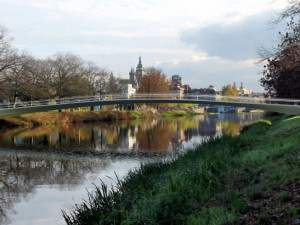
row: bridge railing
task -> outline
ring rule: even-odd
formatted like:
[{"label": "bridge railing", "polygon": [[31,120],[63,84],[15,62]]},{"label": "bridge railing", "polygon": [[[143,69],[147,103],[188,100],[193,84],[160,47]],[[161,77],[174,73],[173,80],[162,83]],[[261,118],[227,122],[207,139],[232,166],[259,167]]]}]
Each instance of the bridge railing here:
[{"label": "bridge railing", "polygon": [[86,96],[66,97],[68,98],[52,99],[40,100],[24,101],[1,103],[0,106],[0,110],[3,109],[14,108],[31,107],[49,105],[53,105],[73,103],[82,102],[92,102],[110,100],[133,99],[184,99],[204,101],[217,102],[234,102],[251,103],[272,104],[295,105],[300,105],[300,100],[296,99],[288,99],[266,98],[240,97],[225,96],[213,95],[201,95],[189,94],[185,95],[175,94],[168,93],[168,94],[163,93],[163,94],[156,93],[144,94],[137,93],[130,96],[122,94],[117,94]]}]

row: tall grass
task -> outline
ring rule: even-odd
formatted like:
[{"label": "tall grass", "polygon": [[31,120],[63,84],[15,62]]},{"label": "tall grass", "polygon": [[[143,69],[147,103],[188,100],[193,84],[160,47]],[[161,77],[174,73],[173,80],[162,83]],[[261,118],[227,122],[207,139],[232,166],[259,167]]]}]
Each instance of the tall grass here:
[{"label": "tall grass", "polygon": [[[116,188],[108,192],[107,187],[103,184],[95,190],[94,194],[89,194],[89,200],[80,205],[77,205],[74,211],[70,214],[64,213],[64,218],[68,224],[185,224],[192,219],[195,211],[202,211],[203,206],[227,185],[229,177],[228,175],[233,166],[232,157],[237,154],[246,145],[241,138],[223,137],[208,142],[199,147],[195,150],[191,150],[185,155],[173,160],[142,165],[140,169],[129,172],[128,176],[123,180],[119,182]],[[230,217],[226,216],[227,211],[224,215],[220,215],[225,223]],[[212,210],[206,209],[212,214]],[[218,214],[223,211],[219,209]]]},{"label": "tall grass", "polygon": [[[261,158],[259,153],[252,153],[257,146],[276,145],[274,136],[268,135],[278,135],[278,132],[291,131],[291,124],[281,125],[288,122],[276,118],[272,121],[263,121],[251,126],[246,127],[240,136],[235,137],[225,136],[221,138],[213,139],[189,151],[184,155],[171,160],[142,165],[140,169],[130,171],[127,177],[123,180],[118,180],[117,186],[109,191],[104,183],[93,192],[89,194],[88,200],[81,204],[75,206],[74,210],[70,213],[62,212],[67,224],[213,224],[238,223],[239,215],[249,210],[248,204],[240,198],[241,192],[234,187],[234,177],[242,176],[240,185],[247,186],[246,182],[253,183],[260,176],[247,167],[251,164],[255,168],[269,170],[271,177],[273,172],[271,164],[267,164],[267,168],[262,168],[266,163],[267,155]],[[253,199],[258,198],[261,194],[252,192]],[[294,129],[300,127],[299,119]],[[276,130],[270,129],[274,122]],[[294,143],[293,147],[288,146],[289,150],[299,143]],[[274,157],[278,152],[270,153]],[[266,143],[266,138],[270,139]],[[262,155],[267,154],[263,151]]]}]

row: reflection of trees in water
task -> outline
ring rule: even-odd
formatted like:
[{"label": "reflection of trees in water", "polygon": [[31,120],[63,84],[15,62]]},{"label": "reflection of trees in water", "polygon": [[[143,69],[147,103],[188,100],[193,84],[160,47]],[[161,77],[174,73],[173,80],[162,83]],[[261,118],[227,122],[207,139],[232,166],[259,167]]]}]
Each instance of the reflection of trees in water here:
[{"label": "reflection of trees in water", "polygon": [[[218,135],[222,127],[222,134],[236,134],[239,130],[241,126],[261,118],[263,114],[222,114],[218,115],[204,115],[188,118],[178,118],[144,121],[145,120],[123,121],[119,121],[115,123],[106,123],[73,125],[61,127],[41,127],[30,129],[16,128],[18,129],[0,132],[0,142],[1,146],[29,146],[29,150],[34,146],[52,150],[53,148],[61,152],[80,149],[83,151],[106,151],[113,152],[130,151],[153,152],[165,152],[171,149],[177,149],[182,147],[184,141],[188,141],[193,137],[205,136],[205,137]],[[110,163],[107,159],[91,158],[71,155],[67,156],[62,154],[40,153],[31,152],[25,153],[21,151],[9,152],[0,151],[0,224],[8,222],[7,212],[12,210],[15,203],[30,196],[36,186],[42,184],[57,185],[61,188],[71,188],[83,182],[87,173],[93,173],[105,167]]]},{"label": "reflection of trees in water", "polygon": [[171,140],[170,133],[170,129],[169,124],[168,124],[161,123],[156,125],[150,129],[138,129],[137,138],[139,146],[142,150],[150,152],[161,151],[167,151],[169,148],[170,138]]},{"label": "reflection of trees in water", "polygon": [[241,126],[240,122],[230,121],[221,121],[222,133],[223,135],[234,136],[238,135],[240,131],[240,126]]},{"label": "reflection of trees in water", "polygon": [[240,131],[242,128],[243,127],[250,124],[254,121],[261,120],[259,119],[263,118],[263,114],[255,113],[241,113],[239,114],[229,114],[224,120],[220,120],[220,122],[222,129],[222,133],[223,135],[227,135],[234,136],[239,135]]},{"label": "reflection of trees in water", "polygon": [[222,126],[223,133],[228,134],[237,134],[239,123],[243,126],[245,122],[260,119],[263,114],[252,114],[243,113],[239,114],[200,115],[195,117],[187,118],[177,118],[157,120],[134,120],[118,121],[114,123],[106,123],[70,125],[59,127],[41,127],[30,129],[18,129],[0,133],[0,142],[1,146],[34,146],[40,148],[71,151],[80,150],[86,151],[115,152],[147,151],[152,152],[156,150],[163,151],[167,151],[170,147],[170,142],[172,148],[180,148],[184,141],[188,141],[194,136],[215,136],[219,134]]},{"label": "reflection of trees in water", "polygon": [[0,152],[0,224],[6,224],[10,222],[8,214],[13,212],[14,203],[20,202],[24,198],[29,198],[34,191],[37,185],[59,185],[60,188],[72,188],[84,182],[88,173],[95,173],[107,167],[111,163],[106,159],[94,158],[84,157],[86,158],[70,156],[30,153],[26,154],[18,153]]}]

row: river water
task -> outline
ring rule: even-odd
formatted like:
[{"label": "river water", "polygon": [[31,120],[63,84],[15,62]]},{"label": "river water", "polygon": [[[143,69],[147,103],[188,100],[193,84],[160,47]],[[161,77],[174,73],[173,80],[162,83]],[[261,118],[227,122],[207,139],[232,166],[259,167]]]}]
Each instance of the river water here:
[{"label": "river water", "polygon": [[140,164],[171,157],[173,153],[185,151],[211,137],[217,137],[225,134],[232,135],[237,135],[242,127],[262,118],[264,114],[254,113],[201,115],[187,118],[181,118],[122,121],[110,123],[83,124],[49,127],[40,127],[29,129],[20,128],[8,130],[0,130],[0,224],[64,224],[61,209],[70,212],[73,205],[87,199],[87,191],[92,191],[94,187],[102,182],[112,186],[116,180],[116,173],[119,178],[125,177],[129,170],[139,168]]}]

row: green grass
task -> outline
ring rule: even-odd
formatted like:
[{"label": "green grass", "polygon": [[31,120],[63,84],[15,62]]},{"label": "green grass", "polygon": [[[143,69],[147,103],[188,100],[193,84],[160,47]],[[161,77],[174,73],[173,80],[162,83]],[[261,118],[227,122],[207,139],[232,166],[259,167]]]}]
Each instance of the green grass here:
[{"label": "green grass", "polygon": [[[291,220],[296,217],[298,212],[293,205],[287,205],[293,197],[288,187],[300,179],[299,149],[300,145],[300,117],[282,117],[278,116],[267,120],[261,121],[244,129],[240,136],[234,137],[226,136],[208,141],[183,155],[168,161],[154,163],[146,165],[142,165],[140,169],[131,171],[125,179],[119,182],[115,189],[108,191],[106,186],[96,187],[95,192],[89,194],[89,199],[74,208],[73,212],[69,213],[63,212],[64,217],[67,224],[221,224],[242,224],[244,215],[248,215],[249,221],[243,221],[247,224],[268,224],[275,221],[273,214],[285,215],[283,218],[277,218],[276,225]],[[256,210],[260,210],[259,216],[252,216]]]}]

